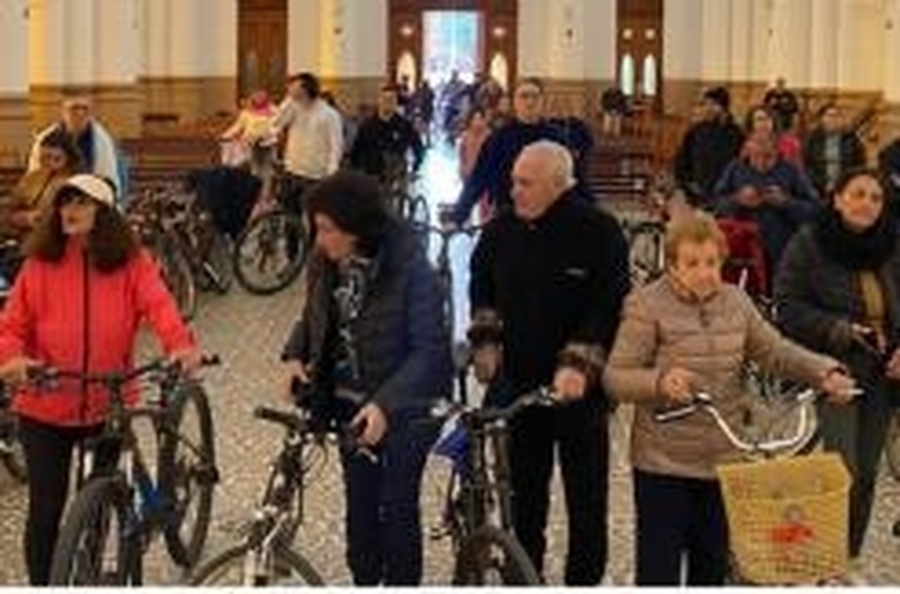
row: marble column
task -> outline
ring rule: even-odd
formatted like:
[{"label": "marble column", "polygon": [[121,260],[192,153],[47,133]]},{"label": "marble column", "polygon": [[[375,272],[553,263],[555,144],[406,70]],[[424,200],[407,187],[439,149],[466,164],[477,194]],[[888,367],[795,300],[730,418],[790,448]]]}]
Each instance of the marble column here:
[{"label": "marble column", "polygon": [[27,0],[7,0],[0,4],[0,55],[4,56],[3,67],[0,71],[0,140],[0,166],[18,165],[23,162],[29,143],[28,78],[28,43],[29,13]]}]

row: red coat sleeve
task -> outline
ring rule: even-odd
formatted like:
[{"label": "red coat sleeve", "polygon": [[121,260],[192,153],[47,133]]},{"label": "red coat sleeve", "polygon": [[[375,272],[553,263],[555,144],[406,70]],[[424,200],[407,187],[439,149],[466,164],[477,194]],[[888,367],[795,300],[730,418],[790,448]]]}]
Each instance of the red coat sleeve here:
[{"label": "red coat sleeve", "polygon": [[132,285],[139,316],[149,323],[166,353],[191,348],[196,344],[192,332],[181,316],[175,301],[162,279],[158,266],[147,252],[142,250],[130,264],[133,268],[132,272],[134,281]]},{"label": "red coat sleeve", "polygon": [[25,350],[29,335],[33,332],[35,318],[32,300],[33,292],[32,288],[36,281],[37,270],[32,261],[26,261],[16,280],[0,315],[0,363],[5,362],[13,357],[25,354]]}]

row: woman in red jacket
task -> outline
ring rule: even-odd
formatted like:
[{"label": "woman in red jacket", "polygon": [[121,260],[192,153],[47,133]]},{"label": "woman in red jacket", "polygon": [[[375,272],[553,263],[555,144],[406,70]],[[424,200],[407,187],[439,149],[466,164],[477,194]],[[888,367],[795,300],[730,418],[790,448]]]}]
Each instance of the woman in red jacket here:
[{"label": "woman in red jacket", "polygon": [[0,378],[19,387],[13,405],[20,418],[20,433],[29,473],[29,505],[24,547],[31,585],[48,584],[51,560],[68,488],[72,450],[76,443],[101,429],[110,396],[101,386],[84,387],[78,381],[61,381],[57,387],[39,392],[24,383],[28,367],[42,366],[96,373],[130,368],[136,334],[142,320],[147,321],[167,352],[190,370],[199,364],[199,355],[189,328],[185,325],[150,256],[141,250],[123,217],[115,210],[113,185],[95,175],[81,174],[69,178],[55,194],[50,212],[26,243],[27,258],[0,318]]}]

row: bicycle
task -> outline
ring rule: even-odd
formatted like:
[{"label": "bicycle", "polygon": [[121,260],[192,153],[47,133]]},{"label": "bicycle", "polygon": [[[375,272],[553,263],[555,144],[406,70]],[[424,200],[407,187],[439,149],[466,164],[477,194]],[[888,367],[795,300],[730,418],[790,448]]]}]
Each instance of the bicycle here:
[{"label": "bicycle", "polygon": [[232,257],[235,276],[238,281],[248,292],[258,295],[269,295],[277,293],[291,284],[301,272],[310,249],[308,233],[301,216],[288,207],[287,201],[295,198],[289,195],[290,189],[283,163],[276,161],[273,179],[273,194],[275,198],[273,208],[253,218],[235,240]]},{"label": "bicycle", "polygon": [[[304,555],[291,546],[304,517],[304,500],[308,478],[314,468],[323,466],[328,455],[325,433],[315,426],[307,409],[300,407],[290,412],[259,406],[254,412],[256,419],[282,426],[285,431],[281,449],[274,459],[262,498],[251,519],[239,529],[241,541],[225,549],[197,568],[190,578],[189,585],[230,585],[259,586],[301,584],[316,586],[324,585],[323,579]],[[369,456],[374,455],[370,451],[355,444],[356,434],[345,427],[335,430],[343,447],[347,447]]]},{"label": "bicycle", "polygon": [[491,577],[497,577],[502,585],[538,585],[542,581],[529,557],[513,533],[509,458],[508,457],[509,423],[520,411],[533,406],[557,406],[548,389],[539,389],[521,396],[506,408],[479,408],[447,402],[432,409],[432,419],[444,420],[444,427],[431,453],[449,458],[452,462],[452,470],[444,498],[444,508],[439,526],[432,530],[431,539],[450,538],[455,559],[453,585],[486,585]]},{"label": "bicycle", "polygon": [[197,307],[197,289],[191,264],[172,230],[173,221],[181,216],[182,206],[168,199],[169,191],[164,188],[145,191],[140,198],[130,203],[125,216],[143,246],[147,248],[159,264],[162,279],[173,296],[184,319],[189,320],[195,315]]},{"label": "bicycle", "polygon": [[18,420],[16,415],[10,410],[11,400],[10,390],[6,384],[0,383],[0,459],[11,477],[19,483],[27,483],[27,470],[22,445],[18,438]]},{"label": "bicycle", "polygon": [[[211,515],[213,488],[219,477],[215,462],[212,420],[206,396],[199,383],[185,378],[179,364],[160,359],[130,371],[90,374],[42,368],[31,369],[29,381],[39,389],[57,383],[70,382],[80,386],[101,385],[110,392],[110,406],[102,432],[84,442],[80,462],[85,478],[64,518],[53,555],[50,583],[54,585],[140,585],[143,580],[143,556],[154,536],[161,532],[171,558],[181,567],[190,567],[198,560],[205,542]],[[155,483],[144,461],[133,424],[137,418],[150,418],[158,441],[157,479]],[[125,402],[126,394],[139,377],[159,386],[159,401],[146,406],[128,407]],[[118,452],[118,462],[93,468],[93,454],[102,446]],[[196,441],[184,433],[185,418],[192,407],[196,413],[199,435]],[[204,357],[203,366],[219,364],[218,357]],[[113,543],[105,542],[112,535]],[[108,543],[113,550],[105,550]]]},{"label": "bicycle", "polygon": [[848,561],[847,544],[850,477],[837,454],[794,455],[806,451],[817,435],[816,391],[808,389],[792,395],[788,400],[789,407],[798,411],[795,429],[785,434],[773,436],[767,429],[752,438],[741,436],[717,409],[714,399],[707,393],[699,393],[686,405],[656,412],[655,419],[659,423],[671,422],[702,411],[709,415],[728,440],[744,457],[746,461],[719,465],[717,469],[728,524],[732,560],[731,579],[736,583],[771,584],[820,584],[839,579],[846,574]]},{"label": "bicycle", "polygon": [[636,223],[624,222],[623,227],[629,248],[629,268],[633,286],[637,287],[645,285],[656,280],[661,277],[665,269],[664,239],[665,235],[665,222],[661,220],[645,220]]}]

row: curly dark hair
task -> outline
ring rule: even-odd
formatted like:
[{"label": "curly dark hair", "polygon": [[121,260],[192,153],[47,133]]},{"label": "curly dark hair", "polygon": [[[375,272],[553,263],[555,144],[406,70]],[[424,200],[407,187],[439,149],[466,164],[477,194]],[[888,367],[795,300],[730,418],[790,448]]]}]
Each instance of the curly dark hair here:
[{"label": "curly dark hair", "polygon": [[[95,269],[104,273],[114,272],[128,263],[138,252],[140,248],[139,242],[125,219],[114,207],[97,202],[98,207],[93,229],[88,233],[87,244],[88,260]],[[58,262],[63,258],[69,237],[63,232],[60,208],[64,200],[83,193],[77,188],[62,186],[54,197],[51,211],[26,240],[25,251],[28,256],[47,262]]]},{"label": "curly dark hair", "polygon": [[315,234],[314,217],[318,213],[327,216],[343,231],[357,238],[359,251],[364,255],[371,256],[378,250],[390,219],[377,179],[362,173],[350,171],[341,171],[322,181],[311,189],[307,198],[307,212],[311,228]]}]

